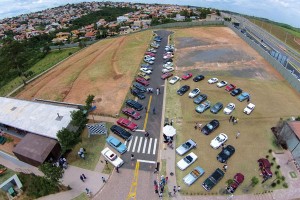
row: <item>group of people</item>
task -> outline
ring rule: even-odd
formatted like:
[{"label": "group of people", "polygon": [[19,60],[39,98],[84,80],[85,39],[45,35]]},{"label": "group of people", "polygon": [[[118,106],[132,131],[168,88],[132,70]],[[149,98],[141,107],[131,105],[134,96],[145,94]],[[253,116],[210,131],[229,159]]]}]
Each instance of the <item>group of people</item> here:
[{"label": "group of people", "polygon": [[62,157],[59,158],[57,162],[53,163],[53,166],[60,167],[64,168],[62,169],[67,169],[68,168],[68,164],[66,158],[62,156]]},{"label": "group of people", "polygon": [[173,141],[174,137],[168,136],[167,136],[164,134],[163,133],[164,140],[165,138],[164,143],[168,143],[167,144],[171,149],[173,149]]},{"label": "group of people", "polygon": [[232,122],[233,124],[234,125],[238,123],[238,118],[235,117],[231,115],[229,119],[229,122]]},{"label": "group of people", "polygon": [[[153,93],[153,88],[148,88],[145,90],[149,93]],[[158,86],[156,89],[156,94],[159,95],[160,93],[160,89]]]},{"label": "group of people", "polygon": [[79,157],[83,159],[85,159],[85,157],[86,149],[82,147],[81,147],[79,151],[78,152]]},{"label": "group of people", "polygon": [[199,127],[199,130],[201,130],[202,124],[198,122],[197,121],[194,127],[194,128],[196,131]]}]

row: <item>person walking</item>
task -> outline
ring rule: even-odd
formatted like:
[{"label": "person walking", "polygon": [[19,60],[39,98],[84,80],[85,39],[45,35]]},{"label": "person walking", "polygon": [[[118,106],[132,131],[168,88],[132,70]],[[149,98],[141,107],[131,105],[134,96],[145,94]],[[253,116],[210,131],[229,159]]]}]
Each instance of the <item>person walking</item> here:
[{"label": "person walking", "polygon": [[152,111],[153,111],[153,114],[157,114],[155,112],[155,106]]},{"label": "person walking", "polygon": [[230,123],[233,117],[232,114],[229,119],[229,121]]},{"label": "person walking", "polygon": [[88,179],[87,178],[83,173],[82,176],[84,179]]},{"label": "person walking", "polygon": [[168,180],[168,176],[166,176],[165,181],[167,185]]},{"label": "person walking", "polygon": [[131,161],[135,160],[134,159],[134,155],[132,153],[131,155]]},{"label": "person walking", "polygon": [[236,135],[236,138],[237,140],[240,135],[240,132],[238,131]]},{"label": "person walking", "polygon": [[116,172],[119,173],[119,167],[116,167]]},{"label": "person walking", "polygon": [[156,90],[157,94],[158,96],[160,92],[160,91],[158,87]]},{"label": "person walking", "polygon": [[85,189],[86,191],[86,193],[89,198],[91,195],[91,191],[87,188]]},{"label": "person walking", "polygon": [[148,138],[149,138],[149,132],[146,131],[145,133],[145,137]]},{"label": "person walking", "polygon": [[174,195],[175,195],[177,191],[176,188],[176,187],[175,185],[173,189]]},{"label": "person walking", "polygon": [[147,107],[146,105],[145,108],[146,114],[148,112]]},{"label": "person walking", "polygon": [[228,167],[226,163],[223,167],[224,172],[226,172]]},{"label": "person walking", "polygon": [[82,175],[80,175],[80,179],[83,183],[84,181],[84,179]]},{"label": "person walking", "polygon": [[154,173],[157,173],[158,171],[158,167],[156,167],[154,171]]},{"label": "person walking", "polygon": [[180,186],[177,186],[177,192],[180,192],[181,188]]},{"label": "person walking", "polygon": [[104,183],[106,183],[106,181],[104,177],[102,177],[103,184]]}]

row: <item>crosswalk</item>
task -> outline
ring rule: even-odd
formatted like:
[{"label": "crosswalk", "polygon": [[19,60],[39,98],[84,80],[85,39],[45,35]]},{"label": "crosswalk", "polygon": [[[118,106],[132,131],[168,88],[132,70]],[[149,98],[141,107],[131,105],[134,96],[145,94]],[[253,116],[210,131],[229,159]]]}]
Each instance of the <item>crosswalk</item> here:
[{"label": "crosswalk", "polygon": [[128,149],[128,152],[137,153],[147,154],[151,154],[155,155],[156,154],[157,142],[158,139],[156,138],[148,138],[139,136],[135,136],[128,142],[129,141],[124,142]]}]

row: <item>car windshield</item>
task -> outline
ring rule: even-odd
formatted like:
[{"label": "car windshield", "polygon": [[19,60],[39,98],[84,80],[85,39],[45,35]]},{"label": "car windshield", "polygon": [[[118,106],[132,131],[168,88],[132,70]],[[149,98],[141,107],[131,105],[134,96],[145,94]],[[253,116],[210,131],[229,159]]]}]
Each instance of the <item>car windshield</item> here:
[{"label": "car windshield", "polygon": [[210,124],[207,124],[208,129],[212,130],[213,128],[214,127]]},{"label": "car windshield", "polygon": [[190,163],[194,160],[193,159],[191,156],[186,156],[184,159],[185,162],[189,164]]},{"label": "car windshield", "polygon": [[184,145],[183,143],[183,147],[186,149],[189,149],[191,146],[192,145],[188,142],[187,141]]},{"label": "car windshield", "polygon": [[229,151],[225,149],[223,153],[228,156],[230,155],[230,151]]},{"label": "car windshield", "polygon": [[199,177],[200,175],[199,171],[197,170],[193,170],[191,173],[191,175],[195,178]]},{"label": "car windshield", "polygon": [[218,142],[222,142],[224,139],[218,136],[216,139]]}]

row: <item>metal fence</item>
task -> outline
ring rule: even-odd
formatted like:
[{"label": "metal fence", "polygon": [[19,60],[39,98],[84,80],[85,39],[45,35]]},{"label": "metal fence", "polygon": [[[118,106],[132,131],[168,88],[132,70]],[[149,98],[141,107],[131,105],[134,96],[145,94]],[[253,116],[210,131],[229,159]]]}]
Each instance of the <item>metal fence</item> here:
[{"label": "metal fence", "polygon": [[157,25],[150,28],[154,29],[165,28],[169,28],[186,27],[203,26],[209,26],[224,25],[224,21],[197,21],[195,22],[178,22],[165,24]]},{"label": "metal fence", "polygon": [[[299,93],[300,91],[300,81],[295,77],[293,75],[286,67],[288,63],[285,62],[281,63],[280,60],[282,60],[282,58],[277,58],[279,57],[274,54],[273,56],[271,55],[266,51],[258,44],[246,36],[237,29],[230,23],[228,22],[224,22],[224,24],[230,28],[240,37],[246,42],[254,49],[267,61],[287,80],[291,86],[297,90]],[[279,59],[279,62],[278,60],[276,59]]]}]

